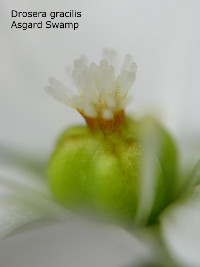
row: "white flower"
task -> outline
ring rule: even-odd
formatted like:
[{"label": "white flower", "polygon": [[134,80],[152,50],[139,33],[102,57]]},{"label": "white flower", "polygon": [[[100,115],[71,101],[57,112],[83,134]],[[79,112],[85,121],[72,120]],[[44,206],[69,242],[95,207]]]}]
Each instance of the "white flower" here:
[{"label": "white flower", "polygon": [[100,118],[106,120],[111,120],[118,112],[123,110],[127,102],[126,97],[135,80],[137,67],[135,62],[133,62],[131,56],[127,55],[122,66],[121,71],[117,76],[114,66],[110,64],[116,61],[116,52],[112,50],[104,50],[104,59],[100,61],[99,65],[92,63],[88,65],[85,57],[83,56],[74,61],[74,68],[71,74],[74,83],[79,93],[78,95],[74,95],[67,87],[54,78],[49,78],[50,85],[45,87],[45,90],[58,101],[62,103],[73,107],[79,111],[85,118]]},{"label": "white flower", "polygon": [[[199,253],[200,241],[200,161],[187,180],[188,184],[183,190],[185,194],[162,212],[158,222],[158,227],[151,227],[139,229],[135,227],[132,237],[130,235],[130,246],[132,250],[131,242],[133,241],[133,258],[132,266],[140,255],[144,256],[144,250],[134,242],[136,237],[140,236],[140,243],[150,249],[153,260],[157,263],[151,265],[164,266],[169,261],[169,266],[200,266],[200,253]],[[74,62],[74,69],[71,74],[73,80],[78,90],[79,94],[75,95],[60,82],[53,78],[50,78],[50,85],[46,87],[46,91],[57,100],[65,104],[76,108],[85,118],[98,119],[109,121],[113,119],[117,113],[123,110],[127,102],[127,95],[135,80],[137,67],[130,56],[126,56],[121,72],[117,75],[113,64],[116,59],[116,53],[108,50],[104,52],[104,58],[98,66],[94,63],[87,65],[85,58],[82,57]],[[55,202],[47,192],[42,190],[42,186],[35,187],[18,182],[13,177],[0,172],[0,185],[6,190],[5,195],[1,193],[0,220],[0,239],[7,236],[21,226],[36,220],[50,219],[67,222],[72,218],[82,222],[82,218],[78,217]],[[31,180],[31,168],[30,173],[25,174],[26,180]],[[151,203],[147,201],[147,203],[143,203],[147,209],[151,207]],[[16,174],[13,176],[20,176],[18,180],[22,180],[22,174]],[[4,256],[3,246],[3,242],[0,252]],[[152,189],[151,192],[147,194],[151,199]],[[12,170],[9,166],[8,173]],[[162,239],[163,247],[161,244],[160,239]],[[23,164],[28,164],[25,160]],[[38,243],[34,245],[38,248]],[[138,229],[141,235],[137,233]],[[42,236],[40,231],[38,235]]]}]

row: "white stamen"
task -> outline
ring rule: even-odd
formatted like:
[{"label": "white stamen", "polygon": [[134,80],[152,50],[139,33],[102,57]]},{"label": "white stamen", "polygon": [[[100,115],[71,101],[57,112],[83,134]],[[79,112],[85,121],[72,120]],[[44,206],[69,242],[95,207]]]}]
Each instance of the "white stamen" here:
[{"label": "white stamen", "polygon": [[50,78],[49,81],[51,86],[46,86],[45,88],[46,92],[52,96],[58,101],[64,104],[69,105],[71,106],[72,104],[71,99],[72,95],[70,91],[60,82],[53,78]]},{"label": "white stamen", "polygon": [[103,52],[103,58],[107,61],[109,65],[113,66],[115,71],[115,75],[118,71],[118,56],[115,50],[111,49],[104,49]]},{"label": "white stamen", "polygon": [[117,81],[116,81],[118,85],[119,91],[119,96],[123,97],[126,96],[126,95],[131,88],[134,82],[136,77],[136,73],[134,73],[126,71],[122,71],[120,75],[117,77]]},{"label": "white stamen", "polygon": [[131,88],[135,80],[136,76],[137,67],[135,62],[133,62],[131,56],[127,55],[124,61],[120,74],[116,77],[115,74],[115,69],[113,65],[116,61],[117,56],[115,50],[104,50],[104,59],[100,61],[99,66],[92,62],[89,66],[84,56],[74,61],[74,70],[68,69],[68,74],[71,74],[74,83],[79,91],[79,95],[74,95],[60,82],[53,78],[49,78],[50,86],[45,86],[45,90],[58,101],[67,105],[72,106],[87,116],[92,117],[102,116],[102,118],[109,120],[114,116],[115,112],[122,110],[126,106],[127,102],[125,98],[128,92]]},{"label": "white stamen", "polygon": [[132,60],[132,56],[130,55],[126,55],[125,59],[123,63],[121,71],[129,71],[130,66],[133,61]]}]

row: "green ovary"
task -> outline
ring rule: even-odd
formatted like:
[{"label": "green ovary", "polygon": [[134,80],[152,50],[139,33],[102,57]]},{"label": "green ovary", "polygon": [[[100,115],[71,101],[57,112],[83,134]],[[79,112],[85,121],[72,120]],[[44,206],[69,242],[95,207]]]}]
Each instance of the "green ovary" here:
[{"label": "green ovary", "polygon": [[[116,132],[104,133],[100,130],[90,131],[89,127],[79,126],[70,128],[65,131],[60,138],[49,162],[48,169],[48,177],[51,189],[56,199],[70,209],[78,211],[87,209],[97,215],[101,215],[119,222],[134,223],[135,219],[138,215],[141,204],[145,197],[142,193],[142,188],[143,184],[142,180],[145,149],[141,138],[140,137],[143,131],[148,132],[144,121],[135,122],[131,119],[126,119],[126,123]],[[152,204],[149,210],[142,211],[142,216],[137,220],[136,224],[147,224],[155,221],[160,211],[169,203],[174,199],[176,193],[169,189],[173,188],[176,180],[176,151],[173,142],[167,133],[156,122],[150,121],[151,127],[162,140],[161,145],[157,153],[153,156],[154,182],[154,190]]]}]

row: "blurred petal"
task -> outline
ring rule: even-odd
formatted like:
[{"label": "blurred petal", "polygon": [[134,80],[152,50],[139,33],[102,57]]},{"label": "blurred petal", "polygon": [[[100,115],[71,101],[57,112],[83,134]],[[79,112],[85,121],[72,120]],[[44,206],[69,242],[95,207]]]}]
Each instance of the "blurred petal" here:
[{"label": "blurred petal", "polygon": [[3,238],[7,236],[15,230],[20,227],[28,223],[47,217],[47,214],[35,205],[22,198],[19,197],[19,195],[12,194],[10,195],[4,196],[4,197],[0,199],[1,203],[0,208],[0,238]]},{"label": "blurred petal", "polygon": [[200,160],[198,160],[191,173],[189,177],[188,184],[189,182],[188,186],[192,187],[197,185],[200,184]]},{"label": "blurred petal", "polygon": [[114,267],[127,266],[131,261],[133,266],[142,266],[142,261],[151,262],[151,255],[149,254],[149,250],[139,239],[120,228],[112,225],[107,225],[85,222],[69,223],[53,225],[37,229],[13,236],[3,241],[0,245],[0,256],[2,266],[17,267],[27,266],[32,267],[40,266],[45,267],[65,266],[76,267],[87,267],[91,266],[100,267]]},{"label": "blurred petal", "polygon": [[79,217],[74,215],[74,214],[58,204],[45,192],[44,192],[43,188],[31,186],[24,184],[15,178],[15,179],[6,174],[1,171],[0,174],[0,213],[0,239],[5,237],[21,226],[34,221],[44,219],[46,218],[51,219],[55,219],[60,221],[64,221],[68,220],[72,218],[77,218]]},{"label": "blurred petal", "polygon": [[200,266],[200,255],[199,251],[200,245],[200,191],[197,186],[192,194],[187,196],[177,203],[171,206],[162,214],[161,219],[161,229],[164,240],[168,250],[175,261],[183,266]]},{"label": "blurred petal", "polygon": [[[139,192],[140,200],[138,208],[136,215],[136,221],[139,225],[143,224],[144,225],[148,222],[152,222],[162,209],[172,202],[177,195],[176,187],[177,179],[177,153],[175,145],[173,140],[170,135],[162,125],[152,117],[144,117],[141,121],[141,128],[139,133],[143,146],[144,156],[143,163],[141,166],[141,172]],[[162,173],[162,181],[159,177],[159,173]]]}]

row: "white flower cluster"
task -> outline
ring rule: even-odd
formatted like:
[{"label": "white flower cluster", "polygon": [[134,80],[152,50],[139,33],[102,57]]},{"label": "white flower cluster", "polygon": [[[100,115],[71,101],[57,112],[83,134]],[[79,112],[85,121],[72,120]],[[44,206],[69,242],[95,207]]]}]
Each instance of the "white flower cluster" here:
[{"label": "white flower cluster", "polygon": [[114,115],[117,111],[123,110],[127,102],[126,95],[131,88],[135,80],[136,76],[137,67],[135,62],[133,62],[131,56],[127,55],[122,66],[121,71],[118,75],[116,75],[114,66],[109,63],[116,62],[117,53],[112,50],[104,50],[104,59],[100,61],[99,65],[92,63],[88,65],[85,57],[81,57],[77,60],[74,61],[74,68],[71,74],[74,83],[79,92],[79,96],[74,94],[60,82],[54,78],[49,78],[50,85],[45,87],[45,90],[58,101],[62,103],[73,107],[76,109],[86,117],[94,118],[99,117],[108,120],[112,119]]}]

